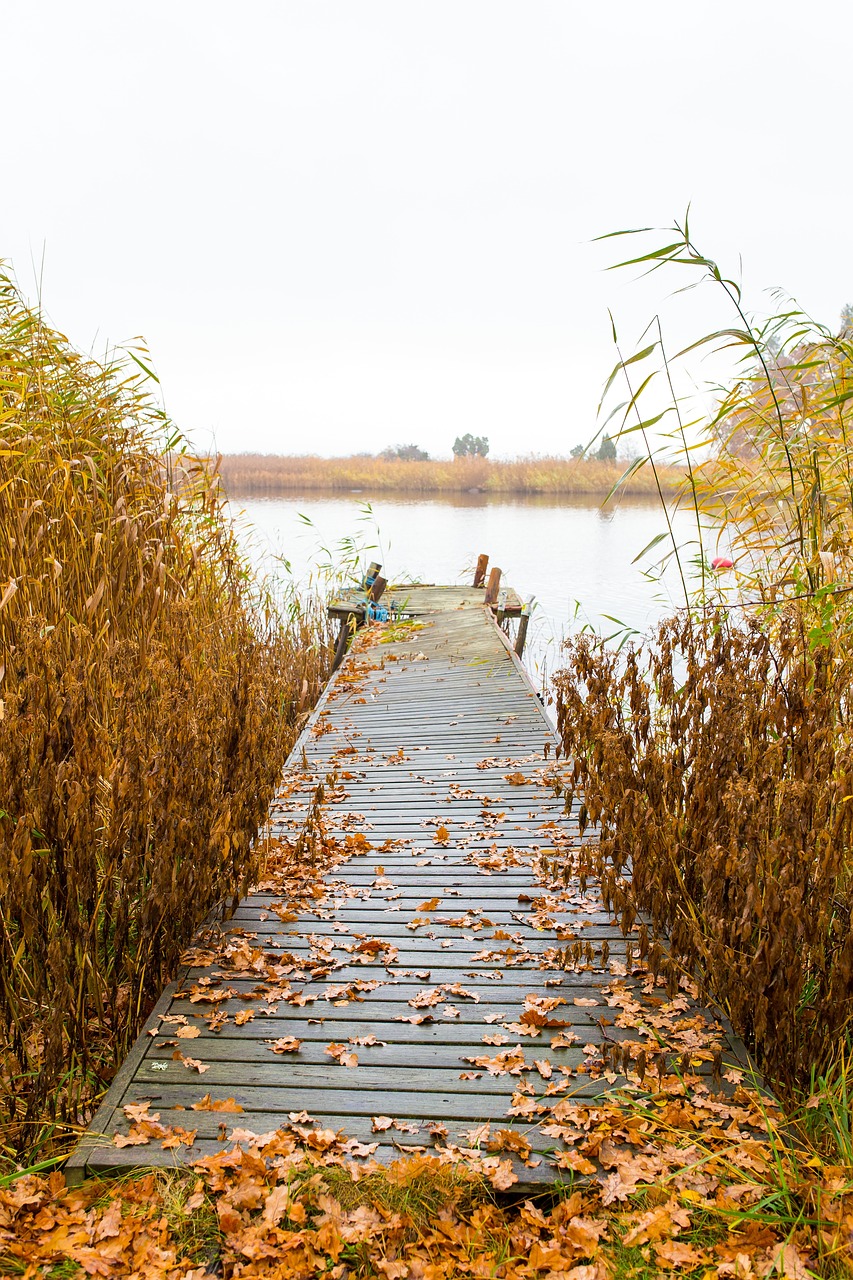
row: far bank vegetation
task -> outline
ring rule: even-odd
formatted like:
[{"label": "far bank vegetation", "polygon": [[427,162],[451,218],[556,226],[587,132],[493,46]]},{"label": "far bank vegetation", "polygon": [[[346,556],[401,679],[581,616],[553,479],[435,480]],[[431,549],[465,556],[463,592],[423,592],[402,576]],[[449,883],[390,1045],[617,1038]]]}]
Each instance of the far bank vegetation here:
[{"label": "far bank vegetation", "polygon": [[[287,456],[254,454],[224,455],[220,461],[220,476],[228,494],[235,497],[272,497],[289,493],[363,491],[371,495],[382,492],[453,493],[585,495],[605,497],[624,474],[629,463],[592,457],[529,456],[511,460],[496,460],[480,455],[458,455],[449,460],[429,459],[415,446],[397,446],[376,456],[356,455],[347,457]],[[636,496],[658,494],[657,481],[650,469],[635,471],[621,491]],[[660,467],[656,476],[664,492],[675,493],[686,476],[682,467]]]}]

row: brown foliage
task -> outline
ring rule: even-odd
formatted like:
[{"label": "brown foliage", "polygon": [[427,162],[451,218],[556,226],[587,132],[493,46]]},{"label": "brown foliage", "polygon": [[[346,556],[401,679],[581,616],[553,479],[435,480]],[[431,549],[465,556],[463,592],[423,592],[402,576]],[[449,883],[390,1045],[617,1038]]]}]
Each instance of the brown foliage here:
[{"label": "brown foliage", "polygon": [[[620,656],[588,634],[566,643],[566,667],[556,678],[559,726],[570,790],[582,795],[582,821],[600,824],[599,843],[587,847],[587,871],[601,876],[606,896],[628,926],[643,912],[650,923],[641,946],[655,969],[669,974],[674,985],[682,969],[700,975],[775,1078],[789,1084],[808,1079],[811,1067],[826,1061],[853,1017],[853,949],[850,847],[853,830],[853,751],[849,722],[850,655],[837,633],[816,627],[808,605],[789,605],[772,629],[719,614],[698,622],[673,618],[661,624],[654,643]],[[669,933],[669,951],[658,939]]]},{"label": "brown foliage", "polygon": [[301,715],[317,695],[328,670],[328,646],[312,618],[293,615],[284,626],[272,605],[252,587],[219,504],[215,479],[201,466],[166,455],[165,422],[137,374],[84,359],[25,306],[7,278],[0,279],[0,662],[2,666],[0,737],[0,1028],[4,1045],[0,1111],[12,1144],[31,1149],[43,1118],[75,1120],[116,1065],[197,924],[216,903],[244,889],[254,869],[253,839],[262,823]]}]

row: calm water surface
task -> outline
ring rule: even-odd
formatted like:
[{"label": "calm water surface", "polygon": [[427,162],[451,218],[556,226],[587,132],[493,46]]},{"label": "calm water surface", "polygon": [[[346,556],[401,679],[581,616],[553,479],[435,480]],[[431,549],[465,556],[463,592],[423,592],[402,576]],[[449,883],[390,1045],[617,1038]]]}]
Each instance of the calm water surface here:
[{"label": "calm water surface", "polygon": [[[513,586],[522,598],[534,597],[533,620],[525,658],[529,667],[543,675],[558,662],[558,642],[568,631],[589,623],[608,634],[617,630],[610,617],[643,633],[682,600],[677,572],[667,569],[662,581],[652,581],[643,572],[663,550],[663,544],[638,564],[634,558],[666,527],[662,511],[655,501],[632,499],[602,509],[597,501],[588,499],[494,498],[479,494],[429,495],[384,495],[373,499],[366,492],[332,496],[313,494],[272,499],[232,500],[251,556],[258,565],[286,576],[285,559],[296,582],[305,582],[318,562],[345,558],[344,541],[350,539],[362,550],[362,561],[379,560],[388,579],[442,583],[470,582],[478,553],[486,552],[503,571],[503,584]],[[696,533],[687,513],[676,514],[675,525],[680,542],[688,542]]]}]

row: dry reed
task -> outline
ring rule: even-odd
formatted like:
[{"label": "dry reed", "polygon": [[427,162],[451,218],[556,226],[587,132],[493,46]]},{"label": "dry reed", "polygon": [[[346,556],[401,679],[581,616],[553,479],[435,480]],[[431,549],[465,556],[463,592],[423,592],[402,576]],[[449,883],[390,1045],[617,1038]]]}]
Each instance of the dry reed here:
[{"label": "dry reed", "polygon": [[0,1032],[3,1042],[0,1111],[7,1149],[32,1152],[54,1122],[76,1122],[115,1069],[197,925],[215,904],[244,890],[255,867],[254,843],[301,719],[326,680],[330,652],[320,615],[293,609],[285,619],[249,576],[223,513],[217,480],[206,467],[176,454],[177,439],[148,391],[151,384],[137,361],[99,363],[80,355],[25,304],[8,275],[0,276],[0,661],[2,665],[0,740]]},{"label": "dry reed", "polygon": [[849,859],[853,829],[853,739],[850,732],[851,661],[842,643],[810,645],[810,617],[795,603],[784,612],[772,638],[757,621],[742,625],[725,613],[663,621],[654,641],[619,655],[591,635],[577,636],[566,645],[566,668],[556,676],[559,722],[569,790],[583,795],[583,819],[601,826],[585,870],[601,877],[605,898],[628,928],[643,912],[649,924],[640,933],[640,951],[676,990],[681,973],[700,974],[773,1078],[785,1084],[807,1083],[812,1067],[827,1063],[853,1021],[853,878]]},{"label": "dry reed", "polygon": [[[600,842],[585,856],[626,925],[645,912],[640,948],[675,987],[683,971],[703,979],[776,1081],[793,1089],[830,1065],[853,1028],[853,815],[853,734],[851,728],[853,601],[853,422],[853,335],[848,319],[836,334],[791,306],[756,330],[744,313],[738,286],[695,248],[686,224],[670,229],[666,245],[631,259],[652,269],[673,262],[724,291],[734,311],[733,327],[706,335],[686,349],[734,350],[740,356],[740,376],[720,390],[719,407],[699,443],[711,456],[697,465],[697,441],[688,428],[690,406],[675,398],[662,415],[659,402],[643,416],[645,389],[661,381],[672,389],[672,368],[657,320],[649,327],[641,351],[616,365],[629,382],[621,434],[642,433],[651,474],[656,468],[650,432],[668,415],[675,423],[669,447],[681,440],[687,479],[678,500],[697,514],[697,540],[706,541],[709,518],[732,549],[735,591],[722,596],[703,554],[695,593],[679,615],[662,623],[655,637],[618,655],[599,640],[583,635],[567,643],[565,668],[556,678],[559,725],[570,790],[583,794],[583,819],[600,824]],[[684,549],[672,542],[668,552],[678,556],[686,580]]]},{"label": "dry reed", "polygon": [[[370,495],[387,492],[450,493],[471,491],[506,495],[541,494],[606,496],[619,481],[625,470],[625,464],[554,457],[530,457],[507,461],[467,456],[451,460],[410,461],[367,456],[331,458],[241,454],[221,457],[220,472],[228,493],[235,497],[268,497],[292,492],[361,490]],[[626,482],[625,491],[637,495],[657,493],[652,475],[640,472]],[[665,491],[674,493],[685,479],[682,467],[658,470]]]}]

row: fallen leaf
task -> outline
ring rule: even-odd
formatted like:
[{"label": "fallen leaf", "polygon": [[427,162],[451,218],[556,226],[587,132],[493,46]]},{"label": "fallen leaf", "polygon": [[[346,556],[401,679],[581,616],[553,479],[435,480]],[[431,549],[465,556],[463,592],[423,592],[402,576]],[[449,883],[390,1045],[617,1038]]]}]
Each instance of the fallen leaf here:
[{"label": "fallen leaf", "polygon": [[634,1226],[624,1235],[622,1243],[625,1248],[643,1244],[666,1237],[671,1237],[674,1233],[674,1224],[670,1210],[671,1206],[667,1204],[642,1213]]},{"label": "fallen leaf", "polygon": [[199,1060],[184,1056],[179,1050],[175,1050],[172,1056],[174,1060],[179,1060],[186,1069],[195,1071],[200,1074],[204,1073],[210,1069],[210,1064],[206,1064]]},{"label": "fallen leaf", "polygon": [[511,1160],[499,1160],[496,1167],[487,1171],[487,1176],[493,1187],[497,1190],[507,1190],[519,1180],[513,1168]]},{"label": "fallen leaf", "polygon": [[587,1175],[595,1173],[596,1165],[590,1160],[574,1149],[557,1152],[553,1157],[553,1163],[559,1168],[568,1169],[581,1174]]},{"label": "fallen leaf", "polygon": [[191,1109],[199,1111],[205,1111],[229,1113],[236,1113],[243,1112],[244,1108],[231,1097],[223,1099],[213,1099],[210,1094],[206,1094],[202,1099],[197,1102],[192,1104]]},{"label": "fallen leaf", "polygon": [[171,1127],[166,1136],[161,1143],[162,1150],[172,1150],[182,1145],[189,1147],[193,1146],[196,1138],[197,1130],[187,1130],[178,1126]]},{"label": "fallen leaf", "polygon": [[275,1053],[285,1053],[296,1052],[301,1048],[302,1041],[292,1036],[287,1036],[270,1041],[265,1042],[270,1050]]},{"label": "fallen leaf", "polygon": [[691,1270],[708,1260],[703,1252],[691,1245],[677,1240],[668,1240],[654,1245],[654,1252],[659,1262],[670,1268],[685,1268]]},{"label": "fallen leaf", "polygon": [[160,1118],[158,1113],[150,1114],[150,1099],[137,1104],[132,1103],[125,1105],[122,1109],[126,1118],[133,1122],[137,1122],[145,1120],[155,1122]]},{"label": "fallen leaf", "polygon": [[115,1133],[113,1137],[113,1143],[118,1148],[124,1148],[128,1146],[146,1144],[150,1142],[150,1137],[140,1130],[135,1130],[133,1127],[127,1136]]},{"label": "fallen leaf", "polygon": [[356,1054],[347,1050],[346,1045],[332,1042],[325,1049],[325,1053],[332,1057],[341,1065],[352,1069],[358,1065],[358,1058]]},{"label": "fallen leaf", "polygon": [[286,1182],[273,1188],[267,1196],[264,1204],[263,1219],[264,1224],[270,1227],[275,1227],[282,1217],[286,1215],[290,1204],[291,1188]]}]

